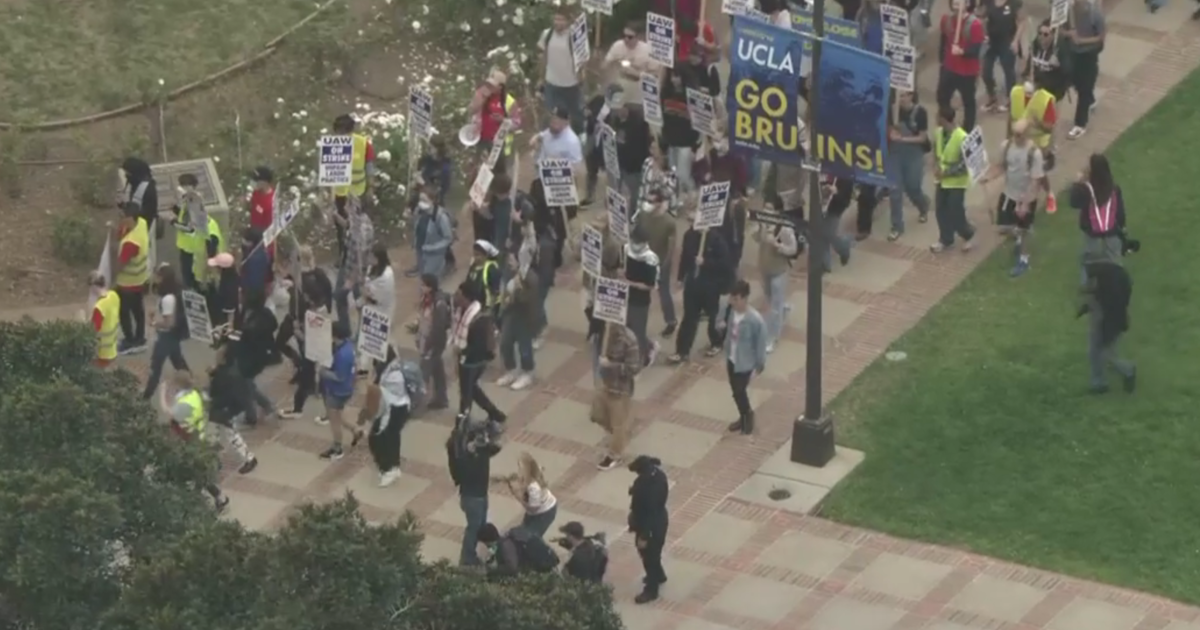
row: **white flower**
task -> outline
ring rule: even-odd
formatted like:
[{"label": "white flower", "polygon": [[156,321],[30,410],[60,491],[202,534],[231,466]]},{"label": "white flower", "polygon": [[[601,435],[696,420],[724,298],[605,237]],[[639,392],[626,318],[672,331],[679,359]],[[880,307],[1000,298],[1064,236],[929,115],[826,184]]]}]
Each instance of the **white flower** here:
[{"label": "white flower", "polygon": [[308,112],[305,110],[300,110],[300,112],[298,112],[300,118],[304,118],[308,116]]},{"label": "white flower", "polygon": [[519,27],[524,25],[524,15],[519,9],[512,17],[512,21],[514,25]]},{"label": "white flower", "polygon": [[427,15],[430,13],[430,9],[428,5],[423,4],[422,7],[422,13],[423,15]]},{"label": "white flower", "polygon": [[364,31],[360,29],[359,31],[358,29],[358,35],[359,37],[363,37],[364,35]]},{"label": "white flower", "polygon": [[[498,37],[503,37],[505,34],[505,29],[501,28],[502,29],[498,29],[497,34]],[[509,55],[511,56],[512,53],[510,51]]]},{"label": "white flower", "polygon": [[302,126],[301,129],[301,133],[306,135],[308,133],[308,129],[307,126]]},{"label": "white flower", "polygon": [[327,134],[328,132],[327,128],[322,128],[320,131],[321,134]]},{"label": "white flower", "polygon": [[465,77],[462,75],[457,75],[455,79],[456,82],[461,82],[465,81]]},{"label": "white flower", "polygon": [[307,198],[311,201],[316,201],[318,196],[314,193],[309,193]]},{"label": "white flower", "polygon": [[391,133],[386,131],[382,133],[382,135],[385,140],[390,139],[391,134],[389,134]]},{"label": "white flower", "polygon": [[507,2],[507,0],[496,0],[496,3],[497,7],[504,7]]},{"label": "white flower", "polygon": [[213,156],[213,158],[212,158],[215,163],[219,163],[220,161],[220,160],[219,156]]},{"label": "white flower", "polygon": [[432,82],[434,78],[430,75],[426,75],[422,80],[422,82],[427,84]]},{"label": "white flower", "polygon": [[285,102],[283,98],[279,97],[278,99],[277,97],[277,103],[280,104],[284,104]]},{"label": "white flower", "polygon": [[466,22],[462,22],[459,26],[460,29],[465,32],[469,32],[471,29],[470,25]]},{"label": "white flower", "polygon": [[[415,30],[419,31],[421,28],[421,22],[416,20],[415,19],[412,23],[412,28]],[[426,13],[428,9],[426,7]]]},{"label": "white flower", "polygon": [[397,83],[399,83],[403,84],[405,81],[405,77],[402,75],[401,75],[397,77]]},{"label": "white flower", "polygon": [[392,177],[385,172],[380,172],[376,175],[379,179],[385,182],[390,182]]},{"label": "white flower", "polygon": [[301,140],[294,140],[292,144],[294,148],[299,148],[301,144],[300,141]]},{"label": "white flower", "polygon": [[162,86],[166,84],[165,83],[164,79],[160,78],[159,80],[158,78],[158,85]]},{"label": "white flower", "polygon": [[275,112],[273,116],[274,116],[274,119],[279,119],[280,117],[280,113],[276,112]]},{"label": "white flower", "polygon": [[482,20],[483,25],[487,25],[491,23],[491,18],[485,16]]},{"label": "white flower", "polygon": [[294,197],[298,197],[301,191],[298,187],[293,185],[289,187],[289,194]]}]

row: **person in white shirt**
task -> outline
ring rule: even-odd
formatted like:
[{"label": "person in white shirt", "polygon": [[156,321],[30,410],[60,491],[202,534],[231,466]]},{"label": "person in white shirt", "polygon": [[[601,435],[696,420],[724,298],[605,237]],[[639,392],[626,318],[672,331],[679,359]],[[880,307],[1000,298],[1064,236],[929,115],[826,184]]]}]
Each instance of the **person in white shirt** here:
[{"label": "person in white shirt", "polygon": [[765,368],[767,339],[768,335],[763,318],[749,303],[750,287],[746,280],[737,280],[729,295],[729,305],[722,313],[716,328],[724,330],[725,338],[724,344],[727,372],[733,398],[740,417],[729,425],[728,431],[748,435],[754,431],[754,413],[747,391],[752,376],[760,374]]},{"label": "person in white shirt", "polygon": [[792,19],[785,0],[762,0],[762,9],[769,17],[772,24],[782,28],[791,29]]},{"label": "person in white shirt", "polygon": [[611,46],[604,59],[604,71],[607,83],[619,85],[624,92],[628,104],[640,105],[642,101],[640,85],[640,74],[645,73],[657,74],[659,67],[650,57],[650,46],[642,38],[643,28],[639,22],[631,22],[624,28],[623,37]]},{"label": "person in white shirt", "polygon": [[574,130],[568,124],[569,114],[564,108],[560,107],[552,111],[552,116],[547,128],[532,138],[530,145],[536,152],[536,160],[553,159],[568,159],[576,170],[583,164],[584,158],[581,140]]},{"label": "person in white shirt", "polygon": [[570,113],[570,125],[576,133],[582,133],[585,124],[583,86],[575,67],[570,38],[571,17],[565,8],[559,8],[553,18],[553,27],[544,31],[539,40],[539,48],[542,52],[541,64],[544,71],[541,92],[546,108],[552,111],[563,108]]},{"label": "person in white shirt", "polygon": [[[359,308],[365,305],[375,308],[389,316],[394,316],[395,296],[395,277],[386,245],[376,243],[371,250],[372,260],[367,270],[367,281],[363,288],[363,294],[364,302],[358,304]],[[376,361],[374,363],[376,378],[380,375],[385,367],[384,363]],[[369,357],[363,353],[359,357],[361,366],[368,365]]]},{"label": "person in white shirt", "polygon": [[520,526],[540,537],[545,535],[556,518],[557,512],[557,499],[550,490],[540,466],[528,452],[523,452],[518,459],[518,473],[506,479],[510,493],[521,503],[526,511]]},{"label": "person in white shirt", "polygon": [[[367,403],[360,413],[359,425],[372,421],[368,437],[369,449],[379,471],[379,487],[390,486],[401,477],[400,465],[401,432],[410,415],[412,402],[409,396],[401,360],[389,344],[389,361],[383,370],[378,385],[368,389]],[[377,386],[378,391],[377,398],[374,390]]]}]

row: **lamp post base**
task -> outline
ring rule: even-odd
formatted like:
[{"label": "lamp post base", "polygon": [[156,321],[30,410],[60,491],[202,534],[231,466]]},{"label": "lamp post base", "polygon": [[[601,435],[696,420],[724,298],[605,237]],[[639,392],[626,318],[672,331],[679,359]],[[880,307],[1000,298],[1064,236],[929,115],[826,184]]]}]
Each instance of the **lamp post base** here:
[{"label": "lamp post base", "polygon": [[829,414],[825,414],[818,418],[812,419],[802,416],[796,419],[793,424],[791,451],[791,462],[818,468],[823,467],[834,458],[835,451],[833,418]]}]

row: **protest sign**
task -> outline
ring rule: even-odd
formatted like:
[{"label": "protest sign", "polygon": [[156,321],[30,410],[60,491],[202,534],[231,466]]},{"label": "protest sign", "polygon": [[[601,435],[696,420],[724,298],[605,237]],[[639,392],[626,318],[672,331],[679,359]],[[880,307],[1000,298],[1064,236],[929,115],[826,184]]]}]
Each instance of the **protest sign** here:
[{"label": "protest sign", "polygon": [[361,316],[357,348],[360,356],[365,356],[381,362],[387,362],[388,348],[391,329],[391,315],[373,306],[364,306],[361,311]]},{"label": "protest sign", "polygon": [[608,215],[609,232],[619,243],[627,243],[629,239],[629,219],[627,201],[611,184],[606,190],[606,204]]},{"label": "protest sign", "polygon": [[491,169],[487,165],[482,165],[469,191],[469,197],[474,204],[478,207],[484,207],[486,203],[487,197],[494,175]]},{"label": "protest sign", "polygon": [[967,167],[972,181],[977,182],[985,175],[989,167],[989,162],[981,127],[977,126],[967,135],[962,144],[962,156]]},{"label": "protest sign", "polygon": [[[831,17],[827,11],[824,17],[824,41],[837,43],[851,47],[858,48],[863,46],[862,33],[859,25],[856,21]],[[808,76],[811,70],[812,58],[812,39],[816,33],[813,29],[814,21],[814,15],[809,11],[800,10],[791,12],[792,20],[791,29],[806,36],[803,47],[801,61],[798,67],[800,76]]]},{"label": "protest sign", "polygon": [[586,11],[597,12],[597,11],[606,15],[612,15],[614,0],[582,0],[581,5]]},{"label": "protest sign", "polygon": [[409,88],[409,114],[412,133],[416,139],[428,139],[433,132],[432,121],[433,97],[424,85],[418,84]]},{"label": "protest sign", "polygon": [[715,109],[713,97],[704,91],[688,87],[686,91],[687,107],[693,130],[705,136],[716,137],[717,133],[715,126]]},{"label": "protest sign", "polygon": [[596,283],[595,297],[593,304],[593,316],[597,319],[623,326],[626,322],[629,293],[629,283],[623,280],[610,278],[598,277]]},{"label": "protest sign", "polygon": [[353,135],[325,135],[320,138],[319,145],[318,186],[323,187],[348,186],[352,183]]},{"label": "protest sign", "polygon": [[566,159],[543,159],[538,162],[539,176],[543,185],[547,205],[551,207],[562,207],[579,205],[578,196],[570,161]]},{"label": "protest sign", "polygon": [[607,174],[607,179],[610,186],[618,184],[620,180],[621,174],[616,143],[616,133],[614,129],[606,124],[600,123],[598,131],[601,143],[604,162],[604,167]]},{"label": "protest sign", "polygon": [[660,85],[658,76],[651,74],[643,73],[640,78],[640,87],[643,103],[643,117],[648,124],[660,127],[663,125],[663,116],[660,97]]},{"label": "protest sign", "polygon": [[646,41],[650,46],[650,59],[668,68],[674,68],[676,53],[675,43],[676,33],[676,24],[673,18],[651,12],[647,13]]},{"label": "protest sign", "polygon": [[213,327],[205,296],[195,291],[185,290],[181,292],[183,313],[186,318],[190,339],[208,343],[213,343]]},{"label": "protest sign", "polygon": [[500,158],[509,135],[512,132],[513,124],[511,120],[506,118],[501,124],[493,140],[492,146],[489,152],[486,163],[489,169],[495,169],[496,165]]},{"label": "protest sign", "polygon": [[795,221],[789,216],[781,212],[762,209],[763,210],[750,210],[747,217],[750,221],[765,225],[787,227],[795,228]]},{"label": "protest sign", "polygon": [[902,6],[887,4],[881,4],[880,12],[883,34],[883,44],[886,50],[888,45],[899,46],[911,46],[911,34],[908,11]]},{"label": "protest sign", "polygon": [[591,225],[584,225],[581,235],[581,265],[584,271],[594,277],[600,277],[601,269],[603,246],[603,234]]},{"label": "protest sign", "polygon": [[700,200],[693,224],[694,229],[701,230],[718,227],[723,224],[730,193],[730,182],[717,182],[702,186],[699,195]]},{"label": "protest sign", "polygon": [[304,331],[305,338],[304,347],[305,358],[327,368],[332,366],[332,329],[333,317],[312,310],[305,312]]},{"label": "protest sign", "polygon": [[753,8],[754,3],[753,0],[722,0],[722,13],[733,16],[738,16],[746,14],[747,9]]},{"label": "protest sign", "polygon": [[[271,225],[263,232],[263,247],[270,247],[290,224],[299,215],[299,199],[289,194],[280,207],[277,207]],[[283,193],[277,193],[276,199],[279,199],[278,195]]]},{"label": "protest sign", "polygon": [[818,135],[818,143],[814,150],[821,166],[821,172],[839,178],[848,178],[864,185],[888,186],[890,179],[887,167],[890,67],[885,57],[854,47],[843,46],[834,42],[827,42],[822,47],[821,66],[814,76],[819,83],[815,125]]},{"label": "protest sign", "polygon": [[911,92],[915,91],[915,65],[916,57],[914,48],[909,45],[894,44],[885,42],[884,47],[884,56],[888,59],[890,70],[890,88],[897,90]]},{"label": "protest sign", "polygon": [[580,13],[571,25],[569,35],[575,72],[579,72],[582,67],[586,65],[591,55],[588,33],[587,17],[586,13]]},{"label": "protest sign", "polygon": [[1059,28],[1067,23],[1069,19],[1071,0],[1052,0],[1051,7],[1051,13],[1050,22],[1052,28]]}]

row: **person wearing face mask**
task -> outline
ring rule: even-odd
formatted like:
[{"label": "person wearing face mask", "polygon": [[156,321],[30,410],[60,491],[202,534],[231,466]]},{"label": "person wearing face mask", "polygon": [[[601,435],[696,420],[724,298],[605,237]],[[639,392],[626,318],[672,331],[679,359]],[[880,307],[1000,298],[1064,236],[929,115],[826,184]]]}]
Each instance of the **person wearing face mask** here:
[{"label": "person wearing face mask", "polygon": [[426,184],[421,191],[417,207],[416,228],[416,242],[417,258],[416,275],[431,275],[441,278],[444,274],[446,263],[446,254],[453,242],[453,228],[448,212],[434,201],[437,192],[432,185]]},{"label": "person wearing face mask", "polygon": [[612,112],[605,121],[615,134],[615,140],[620,171],[619,190],[626,195],[628,208],[636,208],[639,201],[639,194],[641,185],[642,169],[650,154],[650,146],[653,141],[653,136],[650,126],[639,113],[633,111],[625,102],[625,92],[618,90],[611,95],[609,102]]},{"label": "person wearing face mask", "polygon": [[629,285],[626,324],[636,335],[645,365],[653,364],[658,352],[658,343],[650,340],[647,332],[650,309],[651,297],[660,281],[660,260],[648,244],[648,235],[636,225],[630,232],[629,242],[625,247],[625,267],[624,276]]},{"label": "person wearing face mask", "polygon": [[634,218],[634,230],[643,234],[651,251],[658,258],[659,266],[657,290],[665,324],[661,336],[669,337],[675,333],[677,322],[673,297],[671,291],[672,263],[678,232],[678,227],[674,217],[670,215],[668,202],[661,193],[652,189],[646,196],[641,208]]},{"label": "person wearing face mask", "polygon": [[179,255],[179,269],[184,288],[195,290],[199,283],[198,278],[202,276],[203,264],[198,265],[202,273],[197,274],[197,261],[204,259],[207,248],[209,217],[202,198],[196,190],[198,180],[194,174],[184,173],[178,177],[177,203],[160,218],[171,221],[176,233],[176,244]]},{"label": "person wearing face mask", "polygon": [[[688,360],[697,333],[700,317],[707,316],[709,345],[705,356],[714,356],[721,351],[721,336],[715,327],[721,294],[731,286],[736,267],[730,247],[721,229],[707,230],[708,234],[690,227],[682,239],[680,261],[677,277],[683,285],[683,314],[676,337],[676,351],[668,361],[674,365]],[[694,224],[696,209],[690,209],[688,223]]]}]

